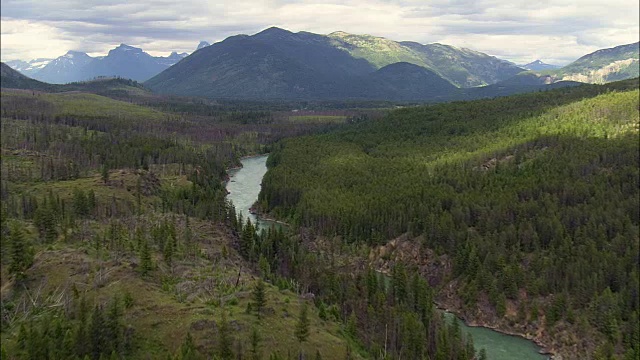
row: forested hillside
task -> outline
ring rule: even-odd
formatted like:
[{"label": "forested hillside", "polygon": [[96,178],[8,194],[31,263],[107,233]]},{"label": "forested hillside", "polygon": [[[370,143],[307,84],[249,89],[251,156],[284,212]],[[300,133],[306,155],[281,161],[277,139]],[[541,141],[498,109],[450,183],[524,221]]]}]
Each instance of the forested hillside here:
[{"label": "forested hillside", "polygon": [[439,302],[455,307],[468,318],[482,318],[484,324],[531,336],[568,358],[607,358],[613,353],[630,360],[638,357],[639,205],[639,106],[638,79],[601,86],[592,85],[489,100],[445,104],[396,110],[381,120],[364,122],[335,133],[285,140],[271,153],[260,199],[261,210],[327,237],[339,236],[345,242],[369,246],[371,263],[389,262],[391,257],[375,258],[380,246],[399,236],[418,243],[418,253],[400,256],[419,269],[426,269],[421,262],[442,255],[453,268],[437,281]]},{"label": "forested hillside", "polygon": [[[190,99],[173,98],[166,102],[146,94],[131,82],[124,93],[110,93],[116,97],[133,96],[137,104],[81,92],[52,93],[2,89],[1,117],[1,272],[1,359],[237,359],[358,359],[379,357],[383,350],[391,358],[403,353],[438,355],[440,359],[471,359],[475,354],[472,342],[455,327],[436,315],[432,302],[432,291],[423,281],[408,289],[413,301],[401,300],[381,282],[370,290],[378,301],[376,319],[386,319],[390,325],[383,337],[362,339],[365,324],[353,320],[359,291],[339,294],[333,287],[311,293],[292,275],[321,272],[323,267],[300,262],[312,256],[281,231],[258,236],[250,223],[244,224],[226,198],[227,169],[238,165],[240,156],[261,152],[283,137],[326,131],[340,123],[362,118],[355,115],[290,114],[255,110],[251,105],[195,103]],[[333,282],[355,290],[361,279],[345,274]],[[120,83],[91,83],[90,87],[97,91]],[[388,315],[403,314],[402,321]],[[421,328],[421,336],[410,332]]]}]

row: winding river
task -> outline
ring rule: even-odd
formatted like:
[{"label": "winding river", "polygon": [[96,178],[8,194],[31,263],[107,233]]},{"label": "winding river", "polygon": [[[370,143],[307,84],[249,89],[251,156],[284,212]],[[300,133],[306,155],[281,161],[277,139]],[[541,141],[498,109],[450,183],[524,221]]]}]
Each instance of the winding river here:
[{"label": "winding river", "polygon": [[[262,179],[267,170],[266,163],[267,155],[263,155],[242,159],[242,168],[229,170],[230,180],[227,184],[228,196],[235,206],[237,213],[241,213],[244,219],[250,218],[253,224],[258,224],[258,229],[267,228],[277,223],[261,219],[250,213],[249,209],[258,198]],[[549,357],[539,353],[540,348],[533,342],[520,337],[506,335],[487,328],[477,327],[469,327],[456,317],[462,329],[472,335],[477,352],[484,347],[489,360],[545,360]],[[454,315],[445,311],[445,317],[450,320]]]}]

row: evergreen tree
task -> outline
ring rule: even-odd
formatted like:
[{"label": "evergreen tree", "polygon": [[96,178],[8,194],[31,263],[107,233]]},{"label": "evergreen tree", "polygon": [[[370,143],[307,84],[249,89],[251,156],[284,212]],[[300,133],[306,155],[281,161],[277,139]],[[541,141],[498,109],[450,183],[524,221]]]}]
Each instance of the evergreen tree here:
[{"label": "evergreen tree", "polygon": [[306,302],[303,302],[299,316],[298,321],[295,328],[294,334],[297,339],[301,343],[306,341],[310,333],[310,322],[308,316],[308,308]]},{"label": "evergreen tree", "polygon": [[104,183],[106,184],[109,180],[109,167],[106,165],[108,164],[103,164],[103,165],[101,169],[101,178],[103,182]]},{"label": "evergreen tree", "polygon": [[122,329],[121,319],[122,311],[121,307],[120,307],[118,298],[114,297],[111,302],[107,313],[106,326],[107,342],[110,343],[110,348],[116,352],[121,353],[123,348]]},{"label": "evergreen tree", "polygon": [[265,285],[262,279],[259,278],[254,287],[253,293],[254,307],[256,311],[258,318],[260,318],[263,309],[266,304],[266,292]]},{"label": "evergreen tree", "polygon": [[181,360],[196,360],[200,359],[200,356],[192,336],[191,336],[190,332],[188,332],[184,342],[181,346],[179,352]]},{"label": "evergreen tree", "polygon": [[20,223],[14,222],[11,227],[9,238],[9,242],[11,246],[11,261],[9,269],[12,274],[15,274],[16,280],[23,281],[26,277],[25,271],[32,265],[32,255],[27,245]]},{"label": "evergreen tree", "polygon": [[142,239],[142,247],[140,251],[140,273],[143,275],[147,275],[151,271],[153,266],[151,257],[151,253],[147,239]]},{"label": "evergreen tree", "polygon": [[90,343],[91,354],[94,359],[98,359],[100,356],[107,348],[108,341],[109,341],[107,332],[106,323],[103,312],[102,307],[96,306],[92,315],[89,329]]},{"label": "evergreen tree", "polygon": [[220,322],[218,328],[218,339],[217,346],[218,350],[217,352],[221,359],[226,360],[231,360],[234,356],[232,348],[233,341],[230,326],[227,319],[226,311],[223,310]]},{"label": "evergreen tree", "polygon": [[53,211],[46,200],[36,211],[34,217],[34,224],[38,229],[40,236],[46,243],[50,243],[54,241],[57,237],[56,220]]},{"label": "evergreen tree", "polygon": [[174,253],[175,241],[174,237],[170,236],[169,236],[165,242],[163,252],[163,258],[166,264],[170,266],[172,265],[173,255]]},{"label": "evergreen tree", "polygon": [[252,328],[250,341],[251,343],[251,360],[260,360],[262,357],[260,348],[260,344],[262,340],[260,336],[256,327]]}]

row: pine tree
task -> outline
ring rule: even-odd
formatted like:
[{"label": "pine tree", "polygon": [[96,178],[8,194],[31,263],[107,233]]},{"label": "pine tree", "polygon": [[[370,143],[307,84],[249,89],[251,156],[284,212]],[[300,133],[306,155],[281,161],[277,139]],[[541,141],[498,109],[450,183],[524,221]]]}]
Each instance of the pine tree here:
[{"label": "pine tree", "polygon": [[298,340],[301,343],[306,341],[309,335],[310,331],[310,322],[308,316],[308,308],[306,303],[303,303],[301,309],[297,324],[296,325],[294,333],[295,336]]},{"label": "pine tree", "polygon": [[151,253],[149,245],[147,240],[145,238],[142,242],[142,247],[140,255],[140,271],[142,275],[146,275],[151,271],[153,266],[151,257]]},{"label": "pine tree", "polygon": [[195,345],[193,338],[188,331],[185,341],[180,348],[180,359],[185,360],[195,360],[200,359],[200,356]]},{"label": "pine tree", "polygon": [[255,286],[253,291],[254,307],[256,311],[258,318],[262,317],[260,316],[263,309],[266,304],[266,292],[265,285],[262,279],[259,278]]},{"label": "pine tree", "polygon": [[104,318],[103,310],[98,306],[96,306],[92,315],[91,321],[89,329],[90,343],[90,347],[92,355],[94,359],[99,358],[102,353],[107,349],[107,343],[108,341],[106,327],[106,322]]},{"label": "pine tree", "polygon": [[122,345],[122,326],[120,318],[122,314],[122,311],[119,305],[119,301],[117,297],[114,297],[111,302],[108,310],[106,322],[107,328],[107,339],[111,346],[112,350],[120,352]]},{"label": "pine tree", "polygon": [[234,355],[232,349],[232,345],[233,341],[231,335],[229,324],[227,318],[226,312],[223,311],[220,323],[218,329],[218,354],[223,360],[228,360],[232,359]]},{"label": "pine tree", "polygon": [[240,239],[240,252],[242,256],[248,259],[251,254],[251,248],[255,234],[255,229],[252,224],[250,219],[247,219],[247,223],[243,229],[241,238]]},{"label": "pine tree", "polygon": [[101,169],[101,178],[105,184],[109,181],[109,169],[107,165],[105,164],[104,163]]},{"label": "pine tree", "polygon": [[260,276],[264,278],[269,278],[271,273],[269,262],[263,254],[260,254],[259,260],[258,262],[258,266],[260,270]]},{"label": "pine tree", "polygon": [[190,223],[190,219],[188,215],[186,215],[185,218],[184,240],[185,247],[188,255],[191,255],[193,252],[193,246],[192,241],[193,239],[193,235]]},{"label": "pine tree", "polygon": [[163,257],[166,264],[170,266],[172,265],[173,254],[174,252],[175,241],[174,237],[169,236],[167,240],[164,245],[163,253]]},{"label": "pine tree", "polygon": [[48,202],[44,201],[37,209],[34,216],[34,224],[38,229],[41,238],[47,243],[51,243],[57,238],[56,221],[54,214]]},{"label": "pine tree", "polygon": [[251,334],[250,342],[251,340],[251,359],[254,360],[259,360],[262,358],[260,348],[260,343],[262,339],[261,339],[259,334],[257,328],[253,327]]},{"label": "pine tree", "polygon": [[30,251],[26,245],[24,235],[21,227],[17,222],[12,225],[10,232],[9,241],[11,248],[11,263],[9,269],[11,273],[16,275],[16,279],[19,281],[25,280],[26,276],[25,271],[31,266],[32,258]]},{"label": "pine tree", "polygon": [[355,339],[357,334],[357,319],[354,311],[352,311],[347,323],[347,326],[346,331],[348,335]]},{"label": "pine tree", "polygon": [[137,211],[138,215],[142,215],[142,194],[141,177],[139,176],[136,182],[136,197]]}]

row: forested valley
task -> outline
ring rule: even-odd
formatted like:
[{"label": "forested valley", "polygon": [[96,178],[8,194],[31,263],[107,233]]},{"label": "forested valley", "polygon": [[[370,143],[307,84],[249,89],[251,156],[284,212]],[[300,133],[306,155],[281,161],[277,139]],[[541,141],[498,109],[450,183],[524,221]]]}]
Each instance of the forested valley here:
[{"label": "forested valley", "polygon": [[[299,241],[314,253],[304,264],[333,264],[315,275],[302,270],[296,276],[303,285],[332,298],[335,271],[362,268],[360,289],[375,289],[372,270],[388,274],[394,281],[392,287],[398,299],[413,303],[403,284],[417,284],[426,278],[436,304],[455,310],[471,322],[534,338],[551,351],[573,359],[638,359],[640,332],[638,324],[639,298],[639,104],[638,79],[603,85],[584,86],[487,100],[443,104],[395,110],[384,117],[325,134],[286,139],[273,147],[258,204],[261,211],[300,228]],[[361,296],[352,321],[370,327],[376,305],[371,290]],[[366,343],[379,331],[358,333]],[[351,263],[358,258],[363,264]]]},{"label": "forested valley", "polygon": [[[290,105],[200,101],[192,99],[155,97],[131,81],[117,79],[84,84],[77,90],[49,93],[39,91],[2,89],[1,263],[2,267],[1,318],[2,359],[237,359],[349,359],[423,357],[442,359],[471,359],[478,355],[470,338],[435,312],[432,288],[417,275],[387,285],[386,278],[349,259],[350,273],[337,272],[336,263],[326,270],[324,262],[304,263],[318,255],[298,243],[298,237],[278,230],[257,235],[251,222],[244,222],[226,198],[227,170],[239,165],[241,156],[264,153],[282,138],[325,132],[379,117],[380,110],[347,110],[344,105],[304,104],[302,110],[291,113]],[[332,286],[323,289],[300,285],[303,278],[324,272]],[[361,313],[369,311],[367,323],[362,322]]]},{"label": "forested valley", "polygon": [[[451,309],[469,322],[533,338],[551,352],[567,358],[638,359],[639,203],[638,80],[576,87],[487,100],[387,109],[391,104],[380,102],[261,102],[221,101],[153,95],[132,80],[110,79],[71,85],[55,92],[2,89],[1,104],[1,318],[2,359],[487,359],[455,321],[447,321],[436,306]],[[230,169],[239,166],[242,156],[271,153],[256,211],[286,222],[289,226],[262,230],[237,214],[224,186]]]}]

